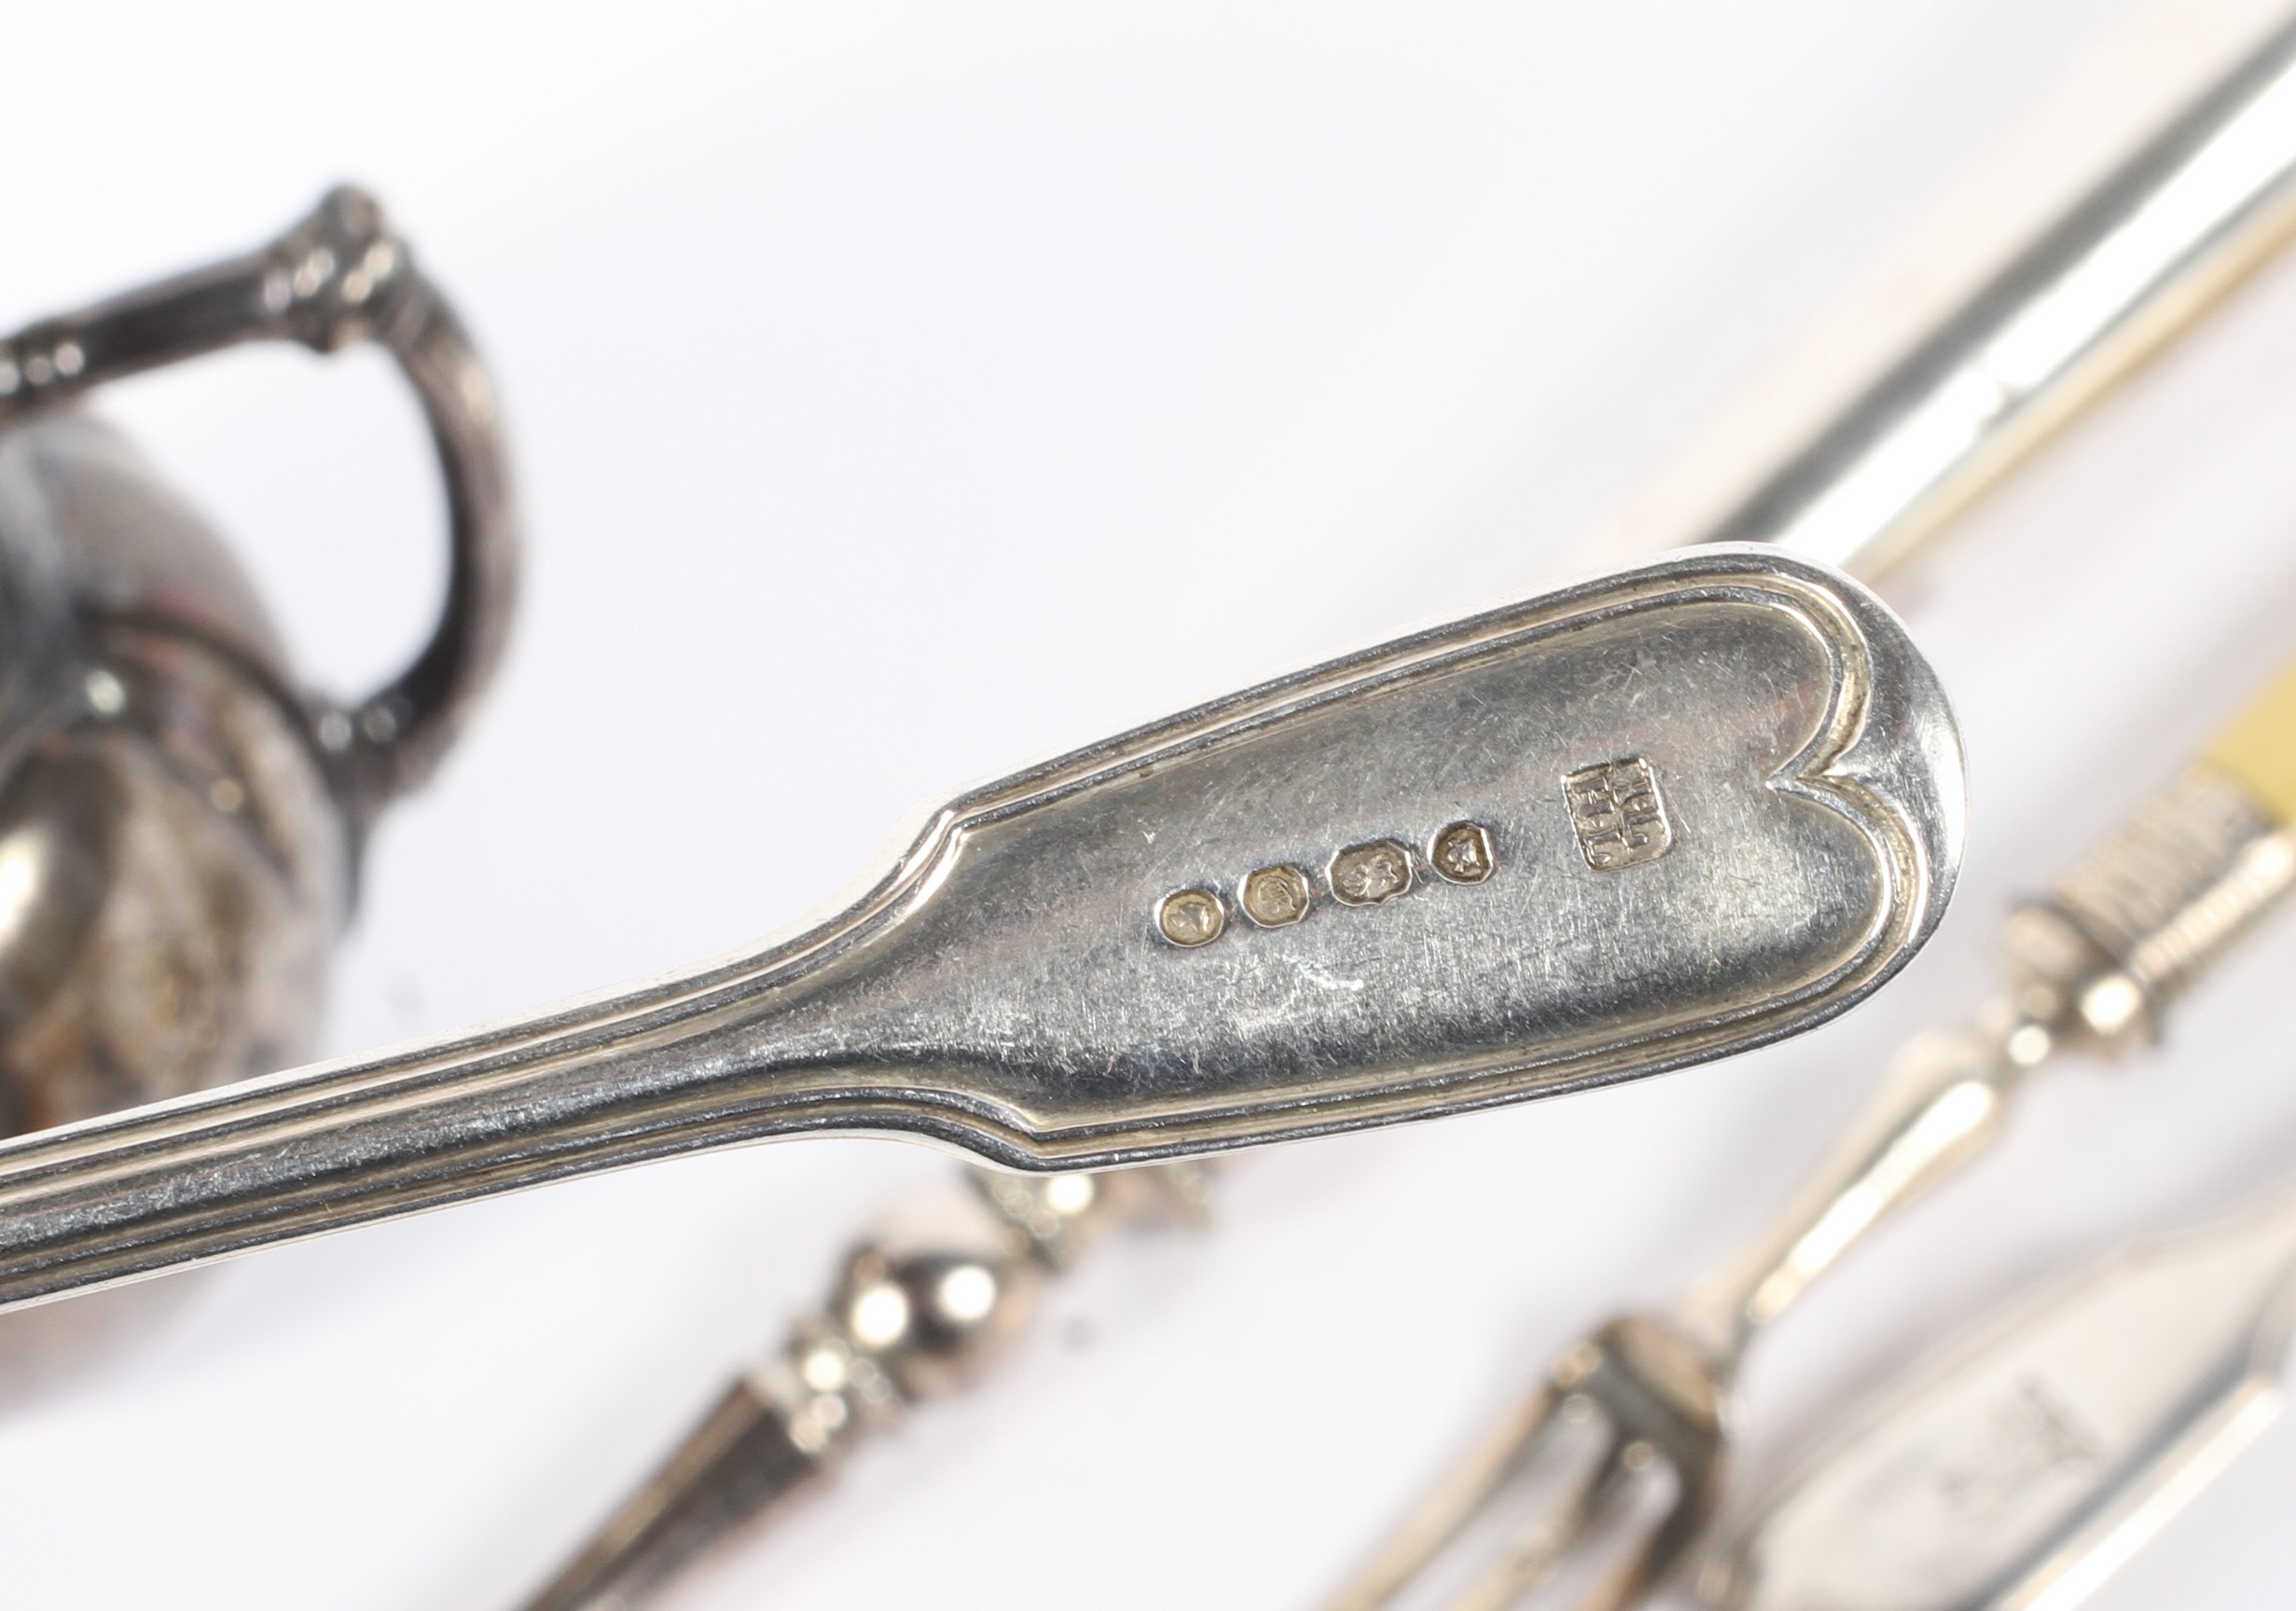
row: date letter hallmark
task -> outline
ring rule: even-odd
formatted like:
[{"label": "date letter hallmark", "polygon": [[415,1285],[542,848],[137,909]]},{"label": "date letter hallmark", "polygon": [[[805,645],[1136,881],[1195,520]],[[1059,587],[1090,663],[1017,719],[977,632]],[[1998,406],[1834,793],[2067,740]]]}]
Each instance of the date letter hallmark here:
[{"label": "date letter hallmark", "polygon": [[1491,834],[1484,826],[1468,820],[1451,824],[1437,833],[1432,843],[1430,861],[1437,874],[1450,882],[1468,884],[1480,883],[1489,878],[1497,867]]},{"label": "date letter hallmark", "polygon": [[1671,848],[1674,837],[1653,769],[1646,758],[1634,756],[1576,769],[1562,779],[1565,796],[1585,861],[1593,870],[1610,872],[1656,861]]}]

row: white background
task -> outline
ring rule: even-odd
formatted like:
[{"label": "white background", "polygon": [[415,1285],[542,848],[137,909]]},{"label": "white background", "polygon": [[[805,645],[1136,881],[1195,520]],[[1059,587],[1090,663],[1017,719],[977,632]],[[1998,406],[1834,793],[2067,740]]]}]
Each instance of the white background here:
[{"label": "white background", "polygon": [[[1247,681],[1556,579],[1582,538],[2116,21],[2115,0],[1647,0],[1636,6],[127,6],[7,8],[0,323],[9,324],[263,239],[340,175],[375,186],[479,335],[508,400],[531,517],[530,580],[515,650],[485,717],[434,791],[388,820],[336,976],[331,1050],[443,1029],[730,948],[815,906],[952,788]],[[2296,266],[2284,263],[1984,507],[1893,596],[1956,695],[1971,752],[1973,837],[1946,928],[1899,984],[1843,1023],[1765,1054],[1590,1098],[1248,1157],[1226,1171],[1215,1232],[1121,1241],[1064,1287],[1016,1367],[856,1460],[837,1492],[692,1587],[685,1606],[1303,1606],[1568,1338],[1622,1301],[1656,1301],[1750,1228],[1854,1108],[1897,1040],[1983,994],[1998,919],[2158,781],[2296,636]],[[246,1260],[202,1279],[141,1345],[0,1411],[0,1595],[10,1607],[508,1607],[822,1283],[870,1205],[949,1164],[896,1144],[809,1142],[649,1167]],[[1997,1156],[1877,1243],[1770,1338],[1745,1384],[1750,1479],[1896,1362],[2037,1275],[2139,1230],[2206,1216],[2296,1167],[2295,922],[2265,933],[2188,1002],[2164,1053],[2040,1081]],[[241,543],[312,677],[347,692],[386,672],[416,639],[439,585],[436,502],[415,415],[380,360],[252,352],[119,388],[109,406]],[[2099,1606],[2287,1604],[2296,1425],[2282,1425],[2098,1598]]]}]

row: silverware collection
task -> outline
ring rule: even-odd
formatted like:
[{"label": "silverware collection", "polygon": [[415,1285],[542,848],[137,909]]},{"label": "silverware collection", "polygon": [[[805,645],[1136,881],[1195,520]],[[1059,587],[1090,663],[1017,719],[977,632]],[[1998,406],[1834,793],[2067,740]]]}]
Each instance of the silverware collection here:
[{"label": "silverware collection", "polygon": [[[2296,18],[2284,18],[1777,453],[1739,468],[1744,496],[1653,557],[1235,693],[968,792],[940,808],[851,903],[799,933],[615,992],[373,1055],[311,1066],[321,980],[378,816],[429,778],[466,723],[507,643],[521,539],[494,388],[463,324],[375,199],[347,187],[259,250],[22,328],[0,349],[0,1338],[108,1289],[220,1259],[578,1175],[744,1142],[861,1133],[969,1153],[951,1178],[894,1204],[852,1244],[818,1305],[734,1380],[525,1608],[595,1611],[644,1604],[832,1477],[851,1449],[1004,1363],[1050,1287],[1112,1233],[1209,1226],[1221,1177],[1259,1147],[1596,1091],[1797,1036],[1884,989],[1938,929],[1970,830],[1956,716],[1919,638],[1870,591],[2296,232]],[[2280,904],[2296,877],[2296,663],[2193,756],[2129,756],[2156,792],[1999,924],[2000,985],[1972,1014],[1902,1049],[1853,1126],[1760,1235],[1664,1307],[1626,1307],[1586,1329],[1361,1561],[1298,1563],[1330,1611],[1630,1605],[1661,1596],[1765,1611],[1957,1611],[2075,1604],[2208,1483],[2273,1415],[2296,1304],[2296,1202],[2284,1191],[2215,1226],[2142,1240],[1932,1353],[1869,1405],[1838,1408],[1780,1483],[1741,1491],[1738,1376],[1750,1349],[1851,1247],[1986,1151],[2028,1079],[2068,1051],[2113,1059],[2153,1046],[2186,990]],[[451,554],[440,622],[402,675],[348,705],[311,694],[228,550],[85,403],[115,379],[255,341],[382,350],[421,404],[446,490]]]}]

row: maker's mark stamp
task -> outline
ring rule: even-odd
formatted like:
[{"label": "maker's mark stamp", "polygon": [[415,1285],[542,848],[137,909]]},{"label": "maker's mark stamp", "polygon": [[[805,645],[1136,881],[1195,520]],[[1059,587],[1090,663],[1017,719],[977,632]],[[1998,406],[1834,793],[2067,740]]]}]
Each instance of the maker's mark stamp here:
[{"label": "maker's mark stamp", "polygon": [[1675,837],[1652,764],[1645,757],[1634,756],[1579,768],[1562,778],[1565,796],[1584,860],[1596,871],[1613,871],[1655,861],[1670,849]]}]

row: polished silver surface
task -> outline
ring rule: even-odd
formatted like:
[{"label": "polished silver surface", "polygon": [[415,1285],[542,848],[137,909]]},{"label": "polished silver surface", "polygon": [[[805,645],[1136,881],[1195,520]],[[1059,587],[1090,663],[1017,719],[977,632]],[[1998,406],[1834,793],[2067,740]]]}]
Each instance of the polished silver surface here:
[{"label": "polished silver surface", "polygon": [[2001,1315],[1929,1362],[1851,1422],[1774,1494],[1699,1576],[1703,1598],[1742,1611],[2068,1611],[2095,1589],[2222,1468],[2279,1411],[2282,1372],[2296,1315],[2296,1191],[2205,1230],[2137,1244]]},{"label": "polished silver surface", "polygon": [[2222,76],[1894,364],[1712,528],[1714,541],[1772,541],[1871,578],[1881,573],[2117,379],[2161,346],[2286,240],[2296,222],[2296,20],[2290,20]]},{"label": "polished silver surface", "polygon": [[[1940,916],[1958,861],[1962,805],[1958,741],[1933,678],[1888,612],[1835,571],[1772,550],[1706,548],[1659,560],[1287,677],[982,789],[937,813],[908,852],[847,912],[777,946],[625,993],[432,1044],[317,1068],[0,1147],[0,1299],[11,1303],[581,1172],[730,1142],[837,1130],[922,1136],[1020,1169],[1100,1168],[1559,1095],[1694,1063],[1792,1033],[1842,1011],[1901,967]],[[1625,755],[1661,778],[1677,834],[1666,855],[1629,865],[1590,866],[1563,780]],[[1291,926],[1232,922],[1199,944],[1176,945],[1156,914],[1174,890],[1200,889],[1224,906],[1251,871],[1278,863],[1312,870],[1335,894]],[[1497,871],[1473,884],[1419,875],[1412,865],[1432,834],[1467,819],[1491,833]],[[1409,847],[1408,886],[1349,906],[1349,851],[1373,844]]]},{"label": "polished silver surface", "polygon": [[[2271,819],[2235,783],[2204,764],[2180,775],[2065,876],[2048,897],[2012,912],[2003,933],[2006,988],[1966,1027],[1923,1037],[1904,1048],[1873,1106],[1834,1159],[1762,1239],[1696,1288],[1686,1312],[1712,1345],[1734,1356],[1874,1224],[1964,1163],[1992,1139],[2023,1077],[2069,1046],[2120,1055],[2153,1040],[2167,1007],[2208,961],[2280,903],[2296,878],[2296,835]],[[2174,952],[2182,961],[2171,970],[2151,960]]]},{"label": "polished silver surface", "polygon": [[[1503,1611],[1563,1572],[1590,1539],[1612,1546],[1618,1523],[1639,1507],[1657,1514],[1577,1602],[1587,1608],[1630,1604],[1682,1563],[1710,1521],[1722,1490],[1730,1388],[1754,1339],[1880,1223],[1977,1155],[1995,1136],[2024,1077],[2069,1044],[2116,1053],[2151,1038],[2170,999],[2296,885],[2296,835],[2275,822],[2233,780],[2205,764],[2191,767],[2064,878],[2048,899],[2019,911],[2008,925],[2007,987],[1966,1028],[1922,1037],[1902,1051],[1869,1108],[1773,1224],[1662,1314],[1617,1315],[1565,1354],[1542,1385],[1457,1466],[1331,1602],[1331,1611],[1367,1611],[1415,1602],[1432,1586],[1464,1585],[1442,1603],[1464,1611]],[[1541,1476],[1572,1421],[1599,1428],[1599,1453],[1557,1494]]]},{"label": "polished silver surface", "polygon": [[[2187,980],[2286,890],[2292,843],[2226,779],[2197,767],[2044,902],[2011,920],[2012,985],[1971,1027],[1909,1046],[1868,1114],[1768,1233],[1663,1315],[1624,1315],[1597,1329],[1423,1499],[1328,1604],[1335,1611],[1434,1603],[1497,1611],[1567,1570],[1578,1547],[1639,1503],[1660,1518],[1586,1595],[1587,1605],[1629,1604],[1682,1558],[1710,1518],[1722,1481],[1728,1387],[1750,1339],[1878,1221],[1984,1148],[2017,1080],[2071,1039],[2120,1051],[2156,1031],[2158,1012]],[[1709,529],[1712,540],[1769,542],[1874,578],[1891,570],[1957,512],[2281,244],[2296,221],[2296,19],[2290,19],[2187,105],[1764,476],[1753,492]],[[1605,1427],[1593,1462],[1559,1486],[1539,1480],[1577,1416]]]}]

